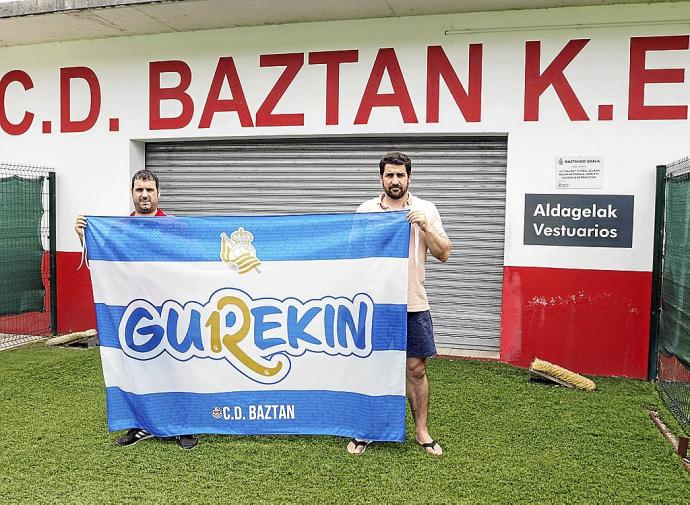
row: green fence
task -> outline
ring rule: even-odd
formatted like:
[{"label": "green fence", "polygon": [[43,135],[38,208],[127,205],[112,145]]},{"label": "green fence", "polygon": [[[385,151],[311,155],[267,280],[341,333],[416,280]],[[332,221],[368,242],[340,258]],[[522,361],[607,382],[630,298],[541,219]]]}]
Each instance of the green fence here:
[{"label": "green fence", "polygon": [[55,334],[57,329],[56,306],[55,198],[55,173],[44,168],[0,163],[0,350],[15,346],[40,337]]},{"label": "green fence", "polygon": [[657,237],[655,249],[657,275],[654,306],[660,309],[657,319],[652,318],[652,331],[656,333],[656,344],[658,351],[656,358],[656,377],[660,393],[681,423],[690,431],[690,159],[686,158],[672,164],[660,167],[657,188]]}]

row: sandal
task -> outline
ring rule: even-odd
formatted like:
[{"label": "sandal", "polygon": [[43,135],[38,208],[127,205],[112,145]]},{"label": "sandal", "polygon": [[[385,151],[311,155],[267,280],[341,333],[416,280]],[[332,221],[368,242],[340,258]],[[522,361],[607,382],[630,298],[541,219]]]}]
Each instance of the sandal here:
[{"label": "sandal", "polygon": [[[348,446],[348,453],[352,455],[360,455],[365,452],[367,447],[371,444],[372,440],[362,440],[354,438],[349,442],[354,444],[353,452],[349,450],[349,443]],[[361,446],[361,452],[359,449]]]},{"label": "sandal", "polygon": [[[434,456],[440,456],[443,454],[443,450],[438,441],[432,439],[430,442],[424,443],[417,441],[417,442],[420,446],[424,448],[427,453]],[[431,449],[431,451],[435,451],[436,446],[440,451],[441,449],[441,454],[437,454],[434,452],[430,452],[429,449]]]}]

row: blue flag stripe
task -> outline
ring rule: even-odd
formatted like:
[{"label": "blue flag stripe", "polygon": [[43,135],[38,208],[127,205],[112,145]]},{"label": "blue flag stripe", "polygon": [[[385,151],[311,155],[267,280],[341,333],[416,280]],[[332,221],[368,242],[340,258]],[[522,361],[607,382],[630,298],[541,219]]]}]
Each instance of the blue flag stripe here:
[{"label": "blue flag stripe", "polygon": [[[240,227],[254,235],[252,245],[259,261],[286,261],[365,258],[370,257],[408,257],[410,227],[406,220],[406,212],[377,213],[235,217],[161,217],[153,219],[89,216],[86,237],[89,260],[120,261],[172,261],[179,262],[220,261],[222,233],[230,238]],[[275,237],[284,237],[281,241]]]},{"label": "blue flag stripe", "polygon": [[319,434],[361,438],[374,440],[403,442],[405,438],[405,425],[399,421],[405,417],[406,401],[403,395],[369,396],[356,393],[328,391],[262,391],[260,395],[255,392],[198,393],[152,393],[141,395],[126,392],[116,387],[107,387],[108,426],[111,431],[128,429],[134,426],[146,429],[158,436],[172,436],[190,433],[255,434]]},{"label": "blue flag stripe", "polygon": [[[407,306],[395,304],[374,304],[372,336],[373,340],[372,345],[374,351],[399,350],[406,350],[407,333],[406,320]],[[112,306],[98,303],[95,304],[99,336],[99,345],[103,347],[121,348],[117,332],[126,307],[120,306]],[[156,307],[160,314],[162,307]]]}]

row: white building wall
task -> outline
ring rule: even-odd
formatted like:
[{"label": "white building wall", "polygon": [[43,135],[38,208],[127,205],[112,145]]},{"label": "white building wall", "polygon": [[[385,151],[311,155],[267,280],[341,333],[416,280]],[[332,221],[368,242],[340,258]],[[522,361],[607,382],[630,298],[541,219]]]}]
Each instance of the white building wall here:
[{"label": "white building wall", "polygon": [[[9,120],[17,123],[27,109],[36,115],[30,131],[18,137],[0,133],[2,159],[55,166],[59,176],[59,250],[77,250],[78,243],[71,230],[72,216],[79,214],[121,214],[128,210],[127,184],[130,171],[130,139],[389,133],[442,133],[509,132],[506,264],[636,270],[651,269],[654,165],[686,155],[690,127],[687,120],[633,121],[627,119],[630,37],[638,36],[687,35],[690,3],[664,5],[643,5],[505,12],[260,27],[97,40],[0,49],[0,74],[18,68],[30,75],[35,87],[27,92],[16,82],[7,88],[5,103]],[[634,248],[602,250],[596,257],[584,255],[576,248],[547,248],[522,245],[523,193],[554,192],[554,158],[572,154],[604,155],[604,186],[600,193],[635,194]],[[217,113],[210,129],[198,129],[198,123],[219,56],[232,56],[253,116],[284,67],[259,68],[260,54],[358,49],[360,61],[340,66],[340,124],[325,126],[325,65],[304,65],[280,102],[275,112],[304,113],[304,126],[242,128],[234,112]],[[482,121],[466,123],[442,82],[440,123],[425,123],[426,48],[441,44],[466,87],[469,44],[483,44]],[[541,40],[542,71],[571,39],[592,39],[564,72],[591,121],[570,121],[551,87],[542,96],[539,122],[523,121],[525,41]],[[148,63],[163,60],[184,60],[192,70],[193,80],[188,92],[195,102],[194,118],[188,127],[178,130],[149,131],[148,123]],[[378,48],[394,47],[420,123],[404,124],[396,107],[375,108],[367,125],[352,124]],[[60,67],[87,66],[97,74],[102,92],[101,118],[92,130],[82,133],[59,133]],[[646,104],[688,104],[690,86],[687,75],[690,50],[649,52],[647,67],[686,69],[684,83],[647,85]],[[88,109],[88,92],[84,80],[73,80],[73,118],[84,117]],[[613,121],[597,121],[598,104],[613,104]],[[120,118],[120,132],[108,132],[108,118]],[[162,110],[173,115],[180,105],[169,100]],[[51,121],[53,134],[41,134],[41,121]],[[380,92],[391,91],[385,77]],[[445,35],[446,30],[468,30],[464,33]],[[170,73],[163,85],[175,83]]]}]

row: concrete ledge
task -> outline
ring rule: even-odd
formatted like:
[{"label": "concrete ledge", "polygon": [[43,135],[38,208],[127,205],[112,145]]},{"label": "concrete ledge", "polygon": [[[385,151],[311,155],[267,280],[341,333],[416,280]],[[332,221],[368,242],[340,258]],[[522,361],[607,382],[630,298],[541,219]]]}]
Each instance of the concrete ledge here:
[{"label": "concrete ledge", "polygon": [[[503,15],[500,11],[540,11],[546,19],[551,19],[550,8],[560,17],[565,1],[561,0],[496,0],[492,2],[440,0],[433,2],[421,0],[351,0],[344,2],[326,2],[322,0],[254,0],[250,2],[242,0],[14,0],[0,4],[0,47],[6,47],[78,40],[83,40],[227,28],[331,21],[499,11],[497,22],[501,30],[506,30],[504,19],[513,19],[513,14]],[[610,17],[615,4],[643,4],[650,0],[569,0],[567,4],[569,23],[587,25],[604,15]],[[480,22],[478,27],[472,22],[454,32],[463,33],[468,30],[479,33],[498,29]],[[615,18],[638,20],[635,9],[629,8],[620,15],[616,14]],[[509,21],[507,30],[523,29],[525,21]],[[578,9],[594,5],[611,7],[600,14],[594,9]],[[524,20],[532,19],[532,12],[519,17]],[[674,17],[673,23],[683,23]],[[683,0],[662,0],[670,2]]]},{"label": "concrete ledge", "polygon": [[437,347],[437,358],[458,358],[475,359],[484,360],[497,361],[501,358],[499,352],[493,351],[469,350],[464,350],[451,348]]},{"label": "concrete ledge", "polygon": [[10,2],[0,3],[0,18],[8,18],[56,13],[79,10],[100,9],[145,4],[152,4],[167,3],[180,0],[16,0]]}]

